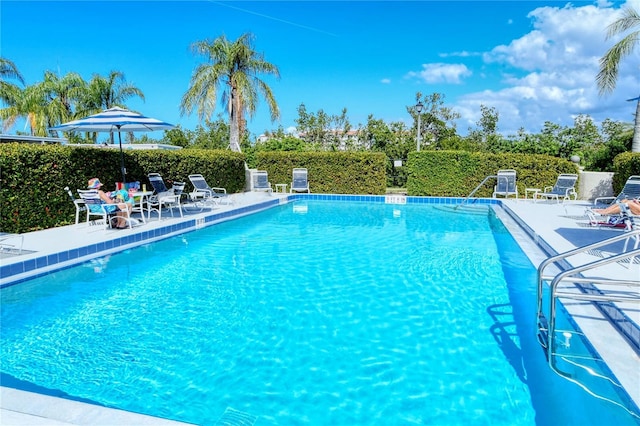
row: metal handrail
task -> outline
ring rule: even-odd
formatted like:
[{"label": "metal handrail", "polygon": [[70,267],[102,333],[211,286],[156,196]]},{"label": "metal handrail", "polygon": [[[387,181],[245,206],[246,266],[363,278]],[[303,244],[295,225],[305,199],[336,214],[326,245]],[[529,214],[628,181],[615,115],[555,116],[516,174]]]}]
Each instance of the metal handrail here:
[{"label": "metal handrail", "polygon": [[[472,197],[486,182],[488,180],[492,178],[496,178],[497,180],[497,175],[490,175],[486,177],[485,177],[481,183],[466,197],[465,197],[460,205],[464,205],[468,199]],[[458,207],[457,205],[456,208]]]},{"label": "metal handrail", "polygon": [[[564,271],[555,276],[549,285],[551,294],[550,295],[549,324],[547,332],[547,347],[550,353],[555,353],[555,341],[553,337],[556,319],[556,312],[557,288],[560,282],[574,274],[579,273],[605,265],[638,256],[640,256],[640,249],[636,249],[631,251],[606,258]],[[599,300],[612,301],[616,301],[621,296],[609,296],[608,300],[606,295],[598,294],[594,294],[590,296],[595,301]],[[591,283],[612,284],[613,280],[603,279],[592,279]],[[640,302],[640,298],[624,298],[623,301],[636,301]],[[540,309],[538,315],[542,314]],[[541,299],[541,295],[537,296]],[[590,300],[588,299],[580,299],[583,300]]]},{"label": "metal handrail", "polygon": [[[548,258],[541,263],[538,267],[537,290],[538,301],[537,302],[538,307],[537,311],[539,315],[541,311],[542,297],[543,283],[546,276],[543,275],[544,269],[548,266],[556,263],[569,257],[589,251],[598,248],[609,245],[615,242],[624,240],[636,236],[640,239],[640,230],[632,230],[605,240],[571,250]],[[608,260],[612,258],[610,257],[582,266],[593,265],[593,267],[586,269],[592,269],[607,263],[612,263],[620,260]],[[627,256],[631,258],[636,256]]]},{"label": "metal handrail", "polygon": [[[556,355],[567,362],[571,362],[568,357],[557,352],[556,329],[556,314],[558,299],[562,298],[592,302],[631,302],[640,303],[640,295],[619,290],[615,291],[611,290],[607,293],[601,288],[593,288],[594,292],[590,292],[579,284],[583,283],[594,284],[606,284],[612,286],[640,287],[640,279],[609,279],[601,277],[582,277],[581,273],[609,264],[627,260],[633,264],[635,257],[640,257],[640,248],[635,248],[626,252],[626,243],[622,253],[617,254],[575,267],[571,267],[553,276],[545,275],[544,270],[550,265],[555,264],[562,269],[560,263],[569,257],[619,241],[633,238],[640,239],[640,229],[635,229],[602,241],[578,248],[550,257],[541,263],[538,268],[537,320],[538,338],[545,351],[548,363],[551,369],[562,377],[578,385],[594,397],[607,401],[621,407],[635,417],[640,417],[637,413],[609,398],[594,392],[585,384],[570,374],[561,370],[557,364]],[[543,308],[543,281],[549,281],[549,319],[545,318]],[[560,283],[569,281],[573,283],[576,289],[581,289],[581,293],[570,292],[565,287],[559,288]],[[592,374],[590,368],[574,363],[578,366],[584,368]],[[610,381],[609,377],[602,377]],[[603,310],[603,315],[607,315]]]}]

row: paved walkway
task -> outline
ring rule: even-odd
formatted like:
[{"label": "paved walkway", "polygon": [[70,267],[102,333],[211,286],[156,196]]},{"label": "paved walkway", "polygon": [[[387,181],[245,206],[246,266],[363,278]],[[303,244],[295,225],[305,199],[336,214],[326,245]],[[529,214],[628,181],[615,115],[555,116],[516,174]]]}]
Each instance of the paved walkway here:
[{"label": "paved walkway", "polygon": [[[156,218],[141,226],[125,230],[111,230],[99,225],[89,225],[85,223],[24,234],[24,255],[0,258],[0,286],[10,285],[35,274],[71,265],[98,256],[159,240],[193,229],[247,214],[287,202],[287,194],[245,193],[232,195],[233,204],[218,206],[213,210],[187,211],[184,218],[167,216],[160,221]],[[533,202],[529,200],[503,200],[504,211],[499,209],[499,214],[522,248],[536,266],[549,255],[540,248],[560,253],[620,234],[619,230],[584,228],[580,223],[588,204],[580,201],[563,204],[552,202]],[[47,396],[0,387],[0,425],[12,425],[149,424],[180,424],[165,420]],[[619,379],[633,400],[640,406],[640,358],[625,339],[594,309],[587,311],[578,305],[573,312],[579,325]],[[624,264],[614,263],[597,271],[600,276],[640,280],[640,267],[636,264]],[[604,253],[621,249],[619,245],[604,248],[601,253],[583,254],[570,259],[574,265],[591,262]],[[633,322],[640,325],[640,311],[635,305],[624,311]],[[640,298],[637,287],[629,290]]]}]

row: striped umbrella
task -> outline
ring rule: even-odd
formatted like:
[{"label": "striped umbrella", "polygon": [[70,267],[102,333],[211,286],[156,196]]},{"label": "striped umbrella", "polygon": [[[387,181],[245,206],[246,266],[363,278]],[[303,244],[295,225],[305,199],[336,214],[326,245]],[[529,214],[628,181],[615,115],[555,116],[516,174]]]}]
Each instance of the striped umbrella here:
[{"label": "striped umbrella", "polygon": [[147,131],[168,130],[176,127],[168,123],[117,107],[114,107],[93,115],[56,126],[49,129],[54,131],[73,132],[71,131],[86,132],[106,132],[113,133],[118,132],[118,136],[120,149],[121,163],[122,181],[126,183],[126,170],[124,166],[124,156],[122,148],[121,135],[121,131],[129,132],[140,131]]}]

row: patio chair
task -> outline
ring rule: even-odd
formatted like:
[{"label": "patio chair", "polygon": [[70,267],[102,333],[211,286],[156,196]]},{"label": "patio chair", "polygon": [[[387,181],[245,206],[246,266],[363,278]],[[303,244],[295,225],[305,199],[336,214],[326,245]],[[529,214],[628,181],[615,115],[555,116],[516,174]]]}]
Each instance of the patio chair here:
[{"label": "patio chair", "polygon": [[171,188],[167,188],[161,175],[157,173],[150,173],[148,176],[150,182],[154,189],[154,194],[148,198],[149,207],[148,211],[149,217],[152,212],[156,212],[160,221],[163,208],[169,208],[173,218],[173,208],[178,208],[181,217],[183,217],[183,212],[181,204],[182,193],[185,186],[185,182],[174,182]]},{"label": "patio chair", "polygon": [[640,175],[631,175],[627,180],[621,192],[615,197],[599,197],[594,200],[594,205],[603,204],[607,204],[611,205],[624,199],[629,199],[640,198]]},{"label": "patio chair", "polygon": [[87,211],[87,207],[82,199],[83,198],[75,198],[72,192],[68,186],[67,185],[64,189],[67,193],[70,199],[73,203],[76,211],[75,212],[75,224],[79,224],[79,217],[81,212],[83,212]]},{"label": "patio chair", "polygon": [[120,210],[116,204],[106,204],[100,197],[98,190],[94,189],[83,190],[79,189],[77,191],[87,208],[86,210],[87,223],[93,215],[101,217],[105,224],[105,228],[111,228],[113,219],[117,219],[116,214],[123,211],[125,214],[122,218],[126,221],[129,228],[131,228],[135,220],[131,218],[128,210]]},{"label": "patio chair", "polygon": [[210,203],[211,205],[218,204],[232,204],[232,200],[228,195],[226,189],[221,187],[210,187],[203,176],[200,174],[190,174],[188,177],[195,189],[189,194],[189,198],[193,201],[202,201],[205,203]]},{"label": "patio chair", "polygon": [[511,195],[515,195],[516,200],[518,197],[518,192],[516,182],[516,171],[511,169],[498,170],[496,178],[497,182],[494,188],[494,191],[492,195],[493,198],[497,198],[497,196],[503,196],[507,198]]},{"label": "patio chair", "polygon": [[308,180],[308,172],[306,168],[294,168],[292,174],[292,182],[290,186],[290,193],[297,192],[305,192],[310,193],[309,185]]},{"label": "patio chair", "polygon": [[252,184],[253,191],[262,191],[267,192],[270,194],[272,193],[272,189],[271,184],[268,179],[268,173],[265,171],[256,171],[253,175],[253,186]]},{"label": "patio chair", "polygon": [[545,187],[543,192],[537,192],[533,195],[535,199],[540,198],[554,199],[560,204],[560,197],[562,197],[562,201],[570,200],[572,198],[577,199],[577,193],[575,190],[575,185],[578,178],[578,174],[560,174],[557,179],[556,183],[552,186]]}]

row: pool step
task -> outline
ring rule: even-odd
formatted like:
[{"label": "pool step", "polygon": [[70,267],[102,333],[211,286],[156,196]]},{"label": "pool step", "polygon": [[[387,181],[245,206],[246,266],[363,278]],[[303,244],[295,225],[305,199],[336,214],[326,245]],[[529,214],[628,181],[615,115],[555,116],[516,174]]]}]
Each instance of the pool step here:
[{"label": "pool step", "polygon": [[253,426],[257,419],[257,416],[234,409],[228,406],[225,411],[215,424],[217,426]]}]

